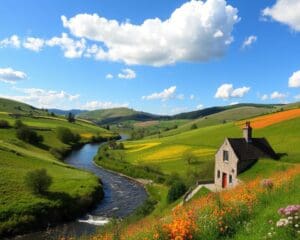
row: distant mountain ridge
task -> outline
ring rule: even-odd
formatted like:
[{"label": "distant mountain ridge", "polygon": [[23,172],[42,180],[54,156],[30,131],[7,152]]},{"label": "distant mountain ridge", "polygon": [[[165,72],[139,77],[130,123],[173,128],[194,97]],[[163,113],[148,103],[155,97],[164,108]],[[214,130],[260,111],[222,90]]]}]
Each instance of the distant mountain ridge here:
[{"label": "distant mountain ridge", "polygon": [[78,115],[82,113],[88,112],[88,110],[75,109],[65,110],[57,109],[53,108],[55,109],[48,109],[49,112],[51,113],[51,112],[57,115],[66,115],[71,112],[72,114],[77,115]]}]

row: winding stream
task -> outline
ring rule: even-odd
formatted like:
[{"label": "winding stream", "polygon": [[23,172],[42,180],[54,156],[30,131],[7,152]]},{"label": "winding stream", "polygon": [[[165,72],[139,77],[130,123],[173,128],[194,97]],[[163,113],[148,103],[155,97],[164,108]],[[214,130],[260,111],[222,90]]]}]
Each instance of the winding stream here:
[{"label": "winding stream", "polygon": [[96,207],[96,208],[85,216],[75,221],[63,224],[46,231],[39,232],[17,237],[14,239],[23,240],[51,240],[63,236],[72,236],[79,237],[84,234],[89,235],[95,233],[98,227],[108,222],[110,218],[114,217],[117,218],[123,218],[129,215],[146,200],[147,194],[144,188],[140,184],[127,178],[99,167],[94,164],[93,159],[97,152],[99,147],[102,144],[87,144],[79,150],[74,150],[65,160],[66,163],[77,168],[83,169],[93,173],[101,179],[103,183],[104,193],[105,194],[103,199]]}]

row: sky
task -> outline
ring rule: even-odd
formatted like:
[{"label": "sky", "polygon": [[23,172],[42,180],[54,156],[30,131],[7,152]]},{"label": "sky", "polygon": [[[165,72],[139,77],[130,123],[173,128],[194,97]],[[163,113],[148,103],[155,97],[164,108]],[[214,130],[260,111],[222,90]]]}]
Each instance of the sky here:
[{"label": "sky", "polygon": [[287,103],[300,101],[300,0],[254,0],[250,1],[230,0],[185,1],[181,0],[164,1],[150,0],[42,0],[2,0],[0,6],[0,97],[10,98],[43,108],[78,109],[92,110],[119,107],[127,107],[158,114],[173,114],[215,106],[242,103]]}]

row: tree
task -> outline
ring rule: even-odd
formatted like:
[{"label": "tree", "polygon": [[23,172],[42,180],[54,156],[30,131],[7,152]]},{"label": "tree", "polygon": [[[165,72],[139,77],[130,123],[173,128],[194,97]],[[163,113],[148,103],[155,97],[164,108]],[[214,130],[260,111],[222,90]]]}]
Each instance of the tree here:
[{"label": "tree", "polygon": [[35,145],[37,145],[44,141],[43,136],[39,135],[34,131],[28,127],[27,126],[23,126],[19,128],[18,127],[16,134],[18,139],[22,140],[22,141]]},{"label": "tree", "polygon": [[69,112],[67,116],[67,118],[68,122],[73,123],[75,122],[75,115],[71,112]]},{"label": "tree", "polygon": [[57,136],[60,141],[66,144],[71,144],[71,143],[75,144],[79,142],[80,140],[80,135],[74,133],[68,128],[62,127],[58,127],[57,130]]},{"label": "tree", "polygon": [[17,130],[18,129],[22,127],[26,125],[21,121],[22,120],[17,119],[14,124],[14,126]]},{"label": "tree", "polygon": [[191,129],[192,130],[197,129],[199,127],[195,124],[196,123],[192,124]]},{"label": "tree", "polygon": [[10,126],[8,122],[9,121],[4,120],[0,120],[0,128],[9,128]]},{"label": "tree", "polygon": [[37,194],[42,194],[46,192],[49,188],[52,182],[52,180],[51,176],[48,175],[46,170],[44,169],[35,169],[37,170],[29,171],[25,176],[24,181],[26,186],[32,193]]},{"label": "tree", "polygon": [[188,164],[192,164],[195,160],[196,158],[195,156],[191,151],[188,151],[184,153],[183,156],[184,162],[185,160]]},{"label": "tree", "polygon": [[182,181],[176,180],[171,186],[168,192],[167,199],[169,203],[171,203],[178,199],[180,197],[185,193],[187,189],[186,190],[186,186]]}]

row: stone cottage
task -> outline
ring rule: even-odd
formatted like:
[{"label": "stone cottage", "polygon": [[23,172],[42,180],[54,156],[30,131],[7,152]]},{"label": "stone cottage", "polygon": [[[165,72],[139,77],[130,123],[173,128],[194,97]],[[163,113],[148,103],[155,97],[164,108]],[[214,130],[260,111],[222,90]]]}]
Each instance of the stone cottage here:
[{"label": "stone cottage", "polygon": [[215,180],[214,180],[216,188],[224,188],[231,187],[235,186],[238,182],[237,176],[241,173],[249,168],[260,158],[276,158],[276,154],[268,142],[265,138],[252,138],[252,129],[250,125],[250,122],[246,122],[246,125],[243,129],[243,138],[226,138],[222,146],[220,147],[215,156]]}]

